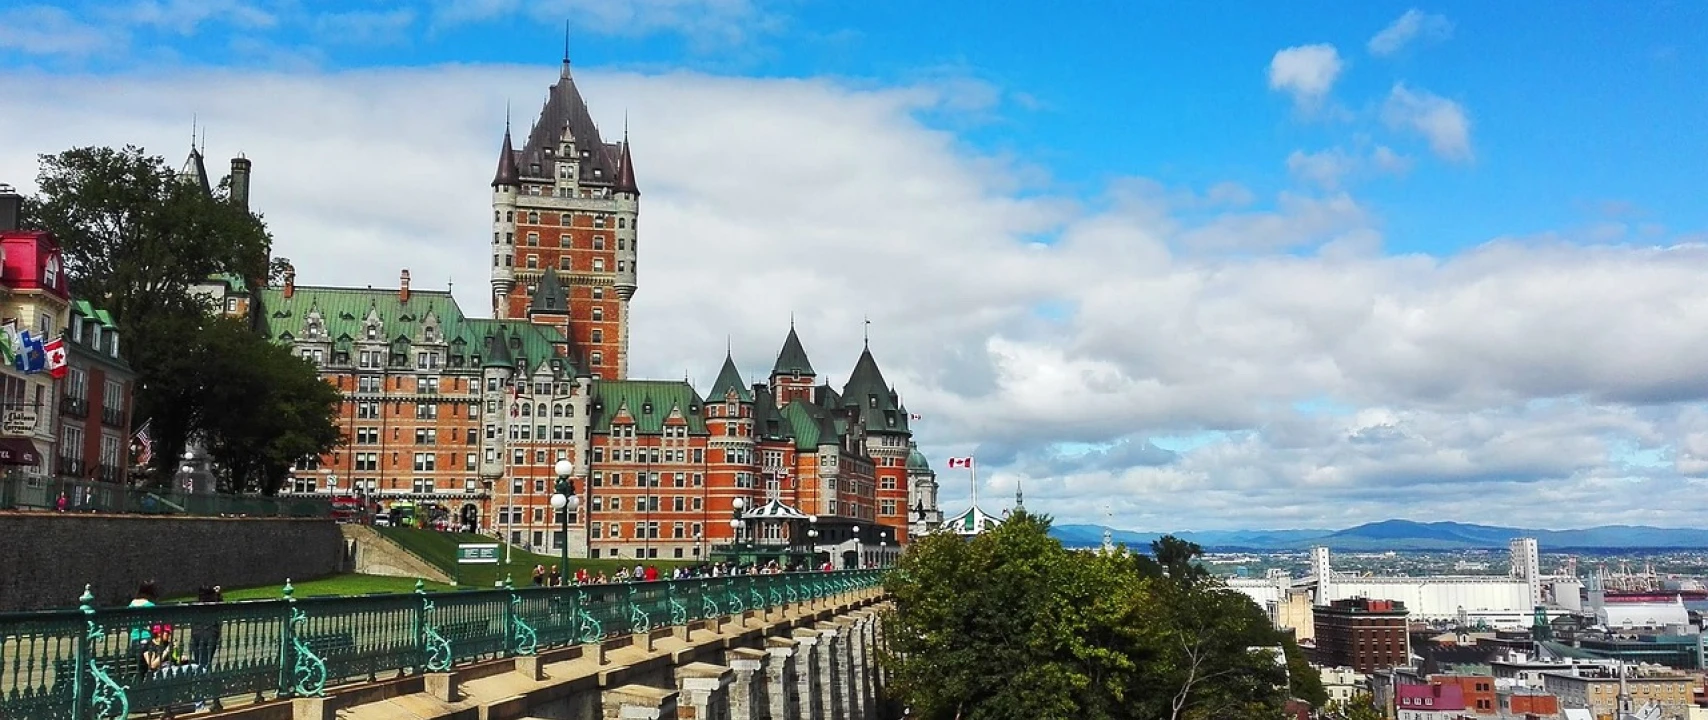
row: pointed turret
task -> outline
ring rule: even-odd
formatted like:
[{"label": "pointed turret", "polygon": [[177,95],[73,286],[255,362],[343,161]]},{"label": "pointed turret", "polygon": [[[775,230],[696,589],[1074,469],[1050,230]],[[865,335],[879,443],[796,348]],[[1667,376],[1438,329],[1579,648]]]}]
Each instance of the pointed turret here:
[{"label": "pointed turret", "polygon": [[205,164],[205,160],[202,151],[193,145],[183,167],[179,173],[179,179],[197,188],[206,195],[211,195],[211,187]]},{"label": "pointed turret", "polygon": [[538,314],[569,315],[569,306],[567,295],[555,269],[548,268],[541,278],[530,301],[530,315]]},{"label": "pointed turret", "polygon": [[515,361],[510,351],[507,335],[501,328],[498,333],[487,338],[487,347],[483,367],[492,367],[515,368]]},{"label": "pointed turret", "polygon": [[865,419],[865,426],[869,432],[889,432],[908,433],[907,418],[899,406],[899,397],[887,384],[868,346],[863,351],[844,388],[842,396],[844,407],[854,407]]},{"label": "pointed turret", "polygon": [[726,353],[726,357],[721,370],[707,396],[708,402],[723,402],[733,390],[741,403],[753,403],[754,397],[750,390],[743,384],[741,376],[732,356]]},{"label": "pointed turret", "polygon": [[638,196],[640,192],[636,183],[629,141],[625,130],[620,157],[620,163],[615,191],[619,193],[626,193]]},{"label": "pointed turret", "polygon": [[814,371],[795,329],[791,323],[791,327],[772,371],[773,376],[798,375],[805,377],[810,377],[816,375]]},{"label": "pointed turret", "polygon": [[492,187],[519,187],[519,172],[516,161],[511,134],[507,123],[506,129],[501,148],[501,155],[498,161],[496,173],[492,183]]}]

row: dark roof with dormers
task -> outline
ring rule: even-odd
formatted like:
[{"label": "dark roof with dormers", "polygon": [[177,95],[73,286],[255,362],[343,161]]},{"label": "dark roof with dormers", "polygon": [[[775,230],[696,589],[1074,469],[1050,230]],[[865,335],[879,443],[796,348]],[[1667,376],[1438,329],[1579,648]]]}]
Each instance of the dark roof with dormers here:
[{"label": "dark roof with dormers", "polygon": [[792,324],[772,371],[773,376],[797,374],[804,376],[814,376],[815,373],[793,325]]},{"label": "dark roof with dormers", "polygon": [[538,282],[530,302],[529,314],[540,313],[562,315],[569,315],[569,304],[566,292],[555,269],[547,268]]},{"label": "dark roof with dormers", "polygon": [[495,176],[491,186],[495,187],[506,186],[513,187],[519,185],[519,173],[516,162],[516,154],[513,147],[510,130],[507,125]]},{"label": "dark roof with dormers", "polygon": [[707,400],[713,402],[723,402],[732,390],[736,393],[738,401],[750,404],[754,399],[752,392],[743,383],[739,371],[730,355],[727,354],[721,370],[707,396]]},{"label": "dark roof with dormers", "polygon": [[500,329],[497,334],[486,336],[486,351],[482,367],[494,367],[515,368],[515,361],[510,352],[508,337],[504,330]]},{"label": "dark roof with dormers", "polygon": [[596,126],[566,66],[557,83],[552,85],[538,118],[529,133],[525,145],[514,153],[513,162],[524,177],[555,178],[555,164],[563,131],[567,128],[574,139],[577,151],[586,153],[585,158],[579,158],[582,167],[577,180],[584,184],[611,184],[616,180],[622,146],[603,142]]},{"label": "dark roof with dormers", "polygon": [[898,395],[889,388],[868,347],[864,349],[843,390],[842,397],[844,407],[856,407],[866,421],[865,426],[869,432],[909,432],[906,413],[901,410]]}]

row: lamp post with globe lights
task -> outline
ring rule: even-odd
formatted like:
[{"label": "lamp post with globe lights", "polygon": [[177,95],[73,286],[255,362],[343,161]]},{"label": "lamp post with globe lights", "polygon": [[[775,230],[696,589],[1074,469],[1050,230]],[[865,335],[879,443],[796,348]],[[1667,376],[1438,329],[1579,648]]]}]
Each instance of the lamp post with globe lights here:
[{"label": "lamp post with globe lights", "polygon": [[[816,526],[818,519],[818,515],[810,515],[807,519],[808,525],[805,535],[806,535],[808,548],[810,552],[811,561],[816,565],[818,552],[817,539],[820,533]],[[807,569],[818,569],[815,567]]]},{"label": "lamp post with globe lights", "polygon": [[561,538],[559,542],[560,548],[560,577],[566,582],[570,575],[568,571],[569,545],[569,534],[568,530],[569,514],[578,511],[580,501],[572,479],[573,465],[567,460],[558,460],[553,468],[557,477],[555,491],[549,502],[560,519]]}]

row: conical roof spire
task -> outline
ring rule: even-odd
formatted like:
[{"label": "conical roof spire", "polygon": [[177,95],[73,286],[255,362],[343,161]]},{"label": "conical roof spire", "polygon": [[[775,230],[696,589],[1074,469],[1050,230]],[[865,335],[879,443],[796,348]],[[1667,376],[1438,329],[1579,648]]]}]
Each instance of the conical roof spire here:
[{"label": "conical roof spire", "polygon": [[519,187],[519,172],[516,162],[508,117],[507,116],[506,128],[501,148],[501,152],[492,186],[497,187]]},{"label": "conical roof spire", "polygon": [[751,391],[744,384],[732,356],[726,352],[726,357],[721,370],[706,398],[708,402],[723,402],[731,391],[735,392],[740,402],[749,403],[753,402],[754,398]]},{"label": "conical roof spire", "polygon": [[812,367],[792,322],[791,327],[772,371],[773,376],[797,374],[804,376],[812,376],[816,374]]},{"label": "conical roof spire", "polygon": [[620,193],[627,193],[635,195],[640,195],[636,182],[625,119],[625,130],[621,149],[620,162],[615,190]]}]

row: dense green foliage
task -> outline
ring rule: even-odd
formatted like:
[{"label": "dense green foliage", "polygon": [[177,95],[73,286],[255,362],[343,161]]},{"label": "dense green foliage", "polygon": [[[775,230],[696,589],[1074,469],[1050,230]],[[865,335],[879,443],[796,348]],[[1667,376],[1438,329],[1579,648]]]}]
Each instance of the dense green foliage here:
[{"label": "dense green foliage", "polygon": [[199,183],[184,181],[160,158],[129,148],[79,148],[41,158],[40,193],[25,204],[26,223],[57,235],[75,294],[112,314],[126,339],[121,351],[138,375],[134,417],[151,421],[156,481],[170,477],[189,438],[202,437],[221,469],[226,490],[277,492],[294,460],[331,449],[339,440],[334,414],[339,394],[318,379],[314,368],[236,321],[220,320],[206,298],[191,291],[193,286],[219,273],[257,283],[276,271],[283,259],[269,260],[271,239],[261,218],[229,200],[224,184],[207,193]]},{"label": "dense green foliage", "polygon": [[[1140,555],[1102,555],[1070,551],[1048,536],[1048,519],[1018,511],[995,530],[968,540],[943,533],[916,541],[885,582],[896,602],[885,661],[894,673],[892,687],[918,718],[988,720],[1051,718],[1206,720],[1214,718],[1281,718],[1284,701],[1294,696],[1320,705],[1323,693],[1318,676],[1306,666],[1291,639],[1272,628],[1256,604],[1207,575],[1193,560],[1202,552],[1196,545],[1167,536],[1155,543],[1156,559]],[[1267,648],[1288,648],[1288,669],[1281,666]]]}]

